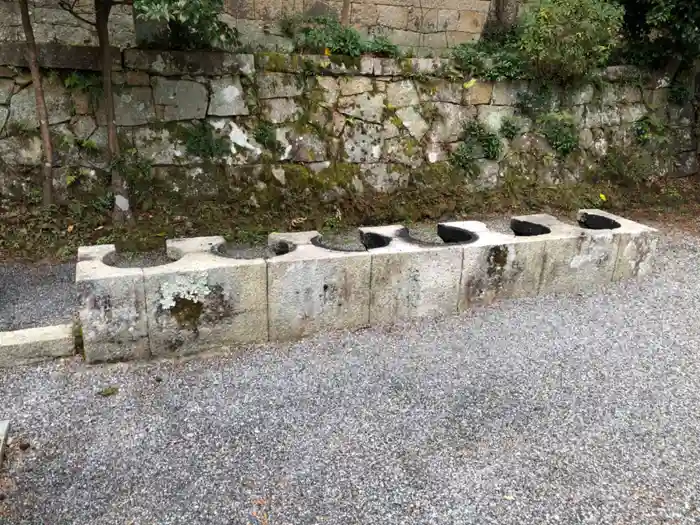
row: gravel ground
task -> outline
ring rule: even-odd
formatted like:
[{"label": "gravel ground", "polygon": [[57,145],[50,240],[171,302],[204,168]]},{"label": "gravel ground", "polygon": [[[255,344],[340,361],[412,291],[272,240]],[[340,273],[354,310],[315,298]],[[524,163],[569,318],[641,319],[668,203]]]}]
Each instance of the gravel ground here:
[{"label": "gravel ground", "polygon": [[75,308],[75,264],[49,265],[14,265],[0,265],[0,331],[6,331],[71,322]]},{"label": "gravel ground", "polygon": [[[216,524],[266,525],[337,524],[697,524],[700,520],[700,324],[700,275],[697,270],[700,240],[677,234],[663,241],[656,274],[642,281],[610,286],[603,293],[509,301],[459,317],[349,333],[328,334],[290,345],[260,345],[232,354],[187,360],[86,367],[75,359],[4,371],[0,377],[0,419],[11,418],[13,426],[7,469],[0,477],[0,523],[11,525]],[[119,391],[104,398],[98,392],[113,385]]]}]

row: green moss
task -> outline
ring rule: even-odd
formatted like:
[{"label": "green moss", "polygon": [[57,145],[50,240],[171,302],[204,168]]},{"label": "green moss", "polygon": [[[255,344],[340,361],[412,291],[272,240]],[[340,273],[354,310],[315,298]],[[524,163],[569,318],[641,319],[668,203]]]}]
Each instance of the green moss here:
[{"label": "green moss", "polygon": [[353,180],[360,177],[361,173],[359,165],[348,163],[338,162],[333,164],[317,174],[324,179],[330,187],[336,186],[348,189],[352,187]]},{"label": "green moss", "polygon": [[436,162],[438,163],[428,164],[423,166],[412,173],[414,181],[421,185],[433,185],[436,187],[444,187],[457,184],[464,182],[464,176],[448,162]]},{"label": "green moss", "polygon": [[[289,55],[273,52],[265,52],[257,55],[257,57],[263,58],[260,63],[264,64],[264,69],[267,71],[285,71],[289,57]],[[258,63],[257,59],[255,63]]]},{"label": "green moss", "polygon": [[72,333],[74,340],[74,346],[75,354],[84,356],[84,342],[82,325],[76,320],[73,324]]},{"label": "green moss", "polygon": [[98,395],[102,397],[110,397],[117,394],[119,392],[119,388],[116,386],[111,386],[103,388],[99,392],[98,390]]},{"label": "green moss", "polygon": [[408,58],[398,60],[399,67],[403,76],[411,78],[415,73],[415,68],[414,70],[412,59]]},{"label": "green moss", "polygon": [[33,137],[39,136],[39,132],[38,129],[34,129],[31,123],[27,121],[14,121],[10,122],[5,126],[3,135],[8,136]]},{"label": "green moss", "polygon": [[421,145],[417,140],[412,137],[408,137],[403,141],[404,147],[404,153],[410,158],[411,158],[421,153]]},{"label": "green moss", "polygon": [[429,124],[433,123],[442,118],[440,113],[435,104],[431,102],[427,102],[422,105],[420,112],[423,117]]}]

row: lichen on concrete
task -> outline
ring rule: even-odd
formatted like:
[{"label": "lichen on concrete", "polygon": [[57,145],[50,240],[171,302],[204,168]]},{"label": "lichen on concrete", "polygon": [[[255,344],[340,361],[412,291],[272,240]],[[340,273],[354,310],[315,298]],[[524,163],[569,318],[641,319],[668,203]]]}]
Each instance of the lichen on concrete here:
[{"label": "lichen on concrete", "polygon": [[161,296],[160,303],[160,307],[164,310],[170,310],[176,307],[178,299],[189,301],[193,303],[203,303],[205,298],[212,292],[207,283],[207,275],[177,275],[174,280],[169,280],[162,283],[160,289]]}]

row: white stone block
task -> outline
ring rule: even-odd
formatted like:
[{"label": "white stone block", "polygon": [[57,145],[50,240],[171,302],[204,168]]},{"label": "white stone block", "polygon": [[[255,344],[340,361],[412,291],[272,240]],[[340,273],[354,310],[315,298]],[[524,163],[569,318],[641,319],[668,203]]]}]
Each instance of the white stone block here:
[{"label": "white stone block", "polygon": [[36,361],[42,359],[69,356],[75,354],[75,347],[72,324],[65,324],[52,326],[40,327],[0,333],[0,367],[12,366]]},{"label": "white stone block", "polygon": [[78,296],[78,311],[83,333],[83,340],[86,362],[106,362],[133,359],[144,359],[150,357],[144,287],[143,270],[139,268],[122,268],[110,267],[103,262],[103,258],[115,251],[113,244],[79,248],[76,272],[76,284]]},{"label": "white stone block", "polygon": [[267,342],[268,336],[266,283],[266,267],[264,259],[235,259],[219,255],[212,250],[225,241],[220,237],[199,238],[168,241],[168,253],[183,255],[180,259],[165,265],[143,269],[148,325],[151,353],[155,356],[187,355],[237,344]]},{"label": "white stone block", "polygon": [[544,257],[545,241],[536,236],[524,237],[490,231],[481,222],[459,222],[441,223],[441,227],[449,227],[474,233],[478,237],[473,241],[462,245],[463,259],[460,282],[459,311],[465,311],[472,307],[489,305],[496,300],[534,296],[538,293],[540,276]]},{"label": "white stone block", "polygon": [[538,236],[546,242],[539,294],[556,293],[573,293],[597,288],[599,285],[611,282],[613,277],[619,244],[619,237],[615,236],[611,230],[591,230],[564,223],[549,215],[532,215],[513,218],[515,222],[521,221],[550,228],[551,233]]},{"label": "white stone block", "polygon": [[460,245],[431,245],[413,242],[408,239],[406,229],[401,226],[388,226],[375,228],[360,228],[363,240],[370,236],[383,236],[392,240],[389,245],[370,250],[372,261],[370,315],[371,325],[389,324],[406,319],[449,315],[457,312],[463,252]]},{"label": "white stone block", "polygon": [[7,443],[10,427],[10,422],[6,420],[4,421],[0,421],[0,465],[1,467],[5,454],[5,450]]},{"label": "white stone block", "polygon": [[369,322],[369,298],[371,267],[371,256],[366,252],[333,251],[313,244],[312,240],[320,236],[317,232],[303,232],[292,234],[272,234],[269,239],[269,244],[274,246],[282,242],[290,243],[294,249],[288,253],[270,258],[267,262],[269,328],[271,341],[293,340],[318,332],[341,329],[354,329],[367,326]]},{"label": "white stone block", "polygon": [[658,246],[659,236],[659,231],[655,229],[602,210],[589,209],[579,211],[578,217],[581,222],[598,222],[600,226],[605,226],[604,221],[612,221],[620,226],[612,229],[613,235],[618,238],[619,246],[613,277],[613,281],[646,276],[653,268],[653,259]]}]

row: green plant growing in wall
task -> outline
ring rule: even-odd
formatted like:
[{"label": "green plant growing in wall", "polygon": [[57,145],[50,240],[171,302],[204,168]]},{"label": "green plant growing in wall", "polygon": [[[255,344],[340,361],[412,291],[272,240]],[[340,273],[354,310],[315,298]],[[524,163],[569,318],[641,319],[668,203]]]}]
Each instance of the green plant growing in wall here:
[{"label": "green plant growing in wall", "polygon": [[548,113],[555,110],[557,103],[557,99],[555,91],[552,85],[547,83],[540,83],[531,90],[522,91],[517,94],[516,106],[521,114],[535,121],[540,115]]},{"label": "green plant growing in wall", "polygon": [[100,147],[91,139],[75,139],[75,144],[78,149],[83,152],[90,155],[95,155],[100,153],[101,151]]},{"label": "green plant growing in wall", "polygon": [[470,144],[481,149],[484,153],[484,157],[490,160],[497,160],[500,156],[502,152],[502,144],[498,134],[489,130],[482,124],[476,121],[471,121],[465,125],[463,132],[463,139],[465,143]]},{"label": "green plant growing in wall", "polygon": [[370,54],[386,57],[396,57],[400,55],[398,47],[385,37],[379,36],[366,41],[355,28],[343,24],[335,18],[329,16],[313,17],[305,17],[295,16],[284,18],[281,23],[282,33],[294,41],[295,49],[300,52],[346,56],[356,58],[364,54]]},{"label": "green plant growing in wall", "polygon": [[529,78],[530,74],[527,61],[519,47],[519,32],[515,29],[505,33],[490,35],[476,42],[460,44],[452,49],[450,54],[459,70],[469,75],[487,80],[498,81]]},{"label": "green plant growing in wall", "polygon": [[399,57],[401,54],[397,45],[392,43],[386,36],[378,36],[366,42],[364,52],[369,53],[376,56],[394,58]]},{"label": "green plant growing in wall", "polygon": [[659,117],[653,114],[649,114],[633,124],[633,130],[637,143],[641,145],[652,145],[650,144],[664,145],[669,142],[666,126]]},{"label": "green plant growing in wall", "polygon": [[207,161],[216,161],[230,154],[230,148],[227,140],[223,137],[216,136],[213,127],[206,122],[200,121],[191,127],[186,127],[182,129],[182,135],[187,153]]},{"label": "green plant growing in wall", "polygon": [[469,175],[473,175],[477,173],[478,169],[476,162],[476,158],[473,144],[462,142],[458,146],[451,154],[449,158],[449,161],[452,166],[462,171]]},{"label": "green plant growing in wall", "polygon": [[669,88],[668,99],[670,103],[680,106],[684,106],[690,103],[693,98],[693,94],[690,88],[690,81],[682,75],[677,75],[672,82]]},{"label": "green plant growing in wall", "polygon": [[77,71],[73,71],[65,77],[63,82],[65,87],[69,90],[73,90],[81,92],[88,92],[94,89],[102,89],[100,78],[98,74],[85,73]]},{"label": "green plant growing in wall", "polygon": [[567,112],[550,112],[540,117],[537,122],[537,131],[544,136],[555,151],[561,156],[565,156],[577,149],[579,133],[578,128],[572,115]]},{"label": "green plant growing in wall", "polygon": [[501,126],[499,131],[501,136],[509,140],[515,139],[521,132],[523,128],[523,123],[516,117],[507,117],[502,121]]},{"label": "green plant growing in wall", "polygon": [[134,7],[138,18],[144,20],[168,23],[167,42],[171,48],[188,50],[197,49],[208,49],[214,47],[229,49],[240,45],[238,31],[224,22],[221,18],[224,8],[224,0],[134,0]]},{"label": "green plant growing in wall", "polygon": [[253,133],[253,138],[262,146],[274,154],[280,153],[281,146],[276,137],[276,129],[272,123],[265,121],[260,121]]},{"label": "green plant growing in wall", "polygon": [[339,21],[331,17],[317,17],[307,19],[295,37],[295,46],[299,51],[322,54],[327,50],[330,54],[354,57],[358,57],[365,51],[365,44],[361,36],[355,29],[341,25]]},{"label": "green plant growing in wall", "polygon": [[133,205],[147,211],[152,208],[154,204],[152,197],[155,180],[153,169],[151,161],[142,156],[135,148],[129,148],[123,150],[119,157],[112,160],[109,167],[110,172],[118,173],[126,183]]},{"label": "green plant growing in wall", "polygon": [[485,128],[484,124],[474,121],[465,124],[461,137],[462,141],[456,149],[451,154],[449,160],[451,165],[471,175],[478,173],[477,159],[482,157],[492,160],[497,160],[500,156],[502,152],[502,145],[499,136],[495,133]]}]

